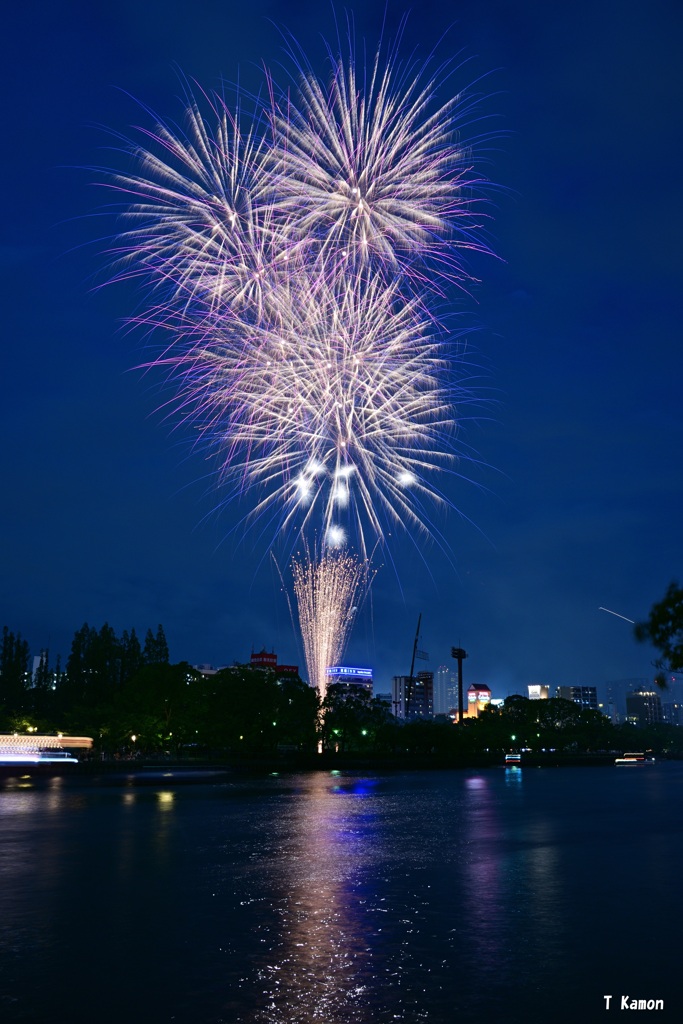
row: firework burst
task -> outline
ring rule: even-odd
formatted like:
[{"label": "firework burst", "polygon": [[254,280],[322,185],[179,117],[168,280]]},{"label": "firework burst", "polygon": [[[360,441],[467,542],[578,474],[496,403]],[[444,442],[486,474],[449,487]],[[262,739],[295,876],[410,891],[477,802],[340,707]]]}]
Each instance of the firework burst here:
[{"label": "firework burst", "polygon": [[199,425],[205,443],[217,453],[228,495],[256,493],[252,514],[272,516],[281,529],[323,523],[327,532],[347,524],[366,551],[365,533],[381,539],[388,525],[421,526],[421,501],[426,497],[440,500],[429,479],[453,460],[455,437],[454,398],[467,399],[467,390],[456,382],[447,355],[448,345],[436,332],[434,323],[421,317],[419,303],[402,300],[397,285],[386,286],[379,280],[341,280],[311,273],[301,265],[268,314],[251,324],[233,316],[217,325],[212,318],[204,319],[202,331],[189,329],[186,350],[172,347],[164,358],[175,386],[183,381],[176,400],[186,416]]},{"label": "firework burst", "polygon": [[333,61],[332,82],[326,89],[309,72],[303,77],[299,106],[289,105],[287,119],[274,99],[270,111],[260,111],[246,133],[240,126],[240,103],[232,112],[218,94],[207,96],[208,115],[190,94],[182,131],[162,124],[143,134],[144,144],[128,144],[138,170],[115,176],[112,186],[127,197],[125,224],[116,252],[122,276],[140,276],[150,282],[152,303],[138,319],[147,327],[163,327],[168,344],[152,363],[166,369],[181,416],[198,426],[201,443],[216,453],[227,496],[252,495],[252,516],[279,529],[321,526],[330,540],[354,533],[363,552],[374,539],[383,540],[389,526],[424,528],[428,499],[442,501],[435,473],[454,464],[457,406],[470,399],[455,345],[416,286],[422,275],[415,265],[438,252],[443,281],[460,265],[458,251],[468,234],[457,227],[472,217],[472,189],[465,154],[454,135],[460,109],[458,97],[432,110],[434,80],[390,62],[383,65],[378,54],[370,70],[358,73],[354,59]]},{"label": "firework burst", "polygon": [[204,115],[192,96],[185,112],[183,130],[159,123],[154,131],[139,130],[145,143],[126,143],[138,170],[115,175],[109,185],[126,197],[123,221],[126,226],[114,251],[119,267],[119,277],[140,277],[149,282],[161,297],[155,315],[192,309],[194,314],[218,313],[223,319],[235,311],[258,318],[263,311],[287,261],[290,245],[285,218],[274,215],[265,160],[266,145],[253,126],[246,134],[240,128],[240,110],[232,112],[217,93],[207,98],[210,114]]},{"label": "firework burst", "polygon": [[[461,255],[463,249],[487,250],[478,234],[483,179],[473,172],[469,148],[461,143],[459,133],[471,111],[471,102],[460,94],[439,105],[434,98],[449,76],[443,71],[430,76],[427,66],[401,65],[391,50],[386,60],[379,49],[370,67],[357,67],[351,38],[348,59],[329,52],[330,80],[326,86],[308,68],[304,57],[298,94],[276,105],[272,116],[275,144],[268,158],[277,175],[277,209],[288,217],[290,227],[301,239],[314,240],[322,252],[350,262],[355,271],[371,263],[385,273],[405,275],[404,285],[434,283],[440,279],[461,280],[468,277]],[[429,276],[418,269],[426,260],[432,264]]]},{"label": "firework burst", "polygon": [[[433,477],[456,459],[456,406],[469,399],[460,354],[435,314],[435,294],[466,278],[462,249],[486,249],[479,236],[476,213],[481,183],[457,134],[471,108],[460,95],[439,103],[434,97],[449,75],[398,63],[394,50],[359,69],[351,44],[348,58],[330,55],[331,79],[324,86],[304,61],[298,94],[284,98],[269,79],[269,104],[259,106],[247,132],[238,102],[233,112],[218,94],[206,96],[208,114],[189,93],[183,128],[160,124],[126,146],[136,169],[112,176],[108,184],[125,197],[124,226],[114,250],[118,277],[140,277],[149,284],[150,302],[137,322],[163,331],[167,344],[151,365],[166,370],[180,417],[196,424],[201,442],[216,454],[228,497],[249,496],[252,516],[272,533],[293,530],[301,535],[305,553],[293,559],[294,586],[309,678],[324,697],[327,667],[341,659],[353,620],[373,578],[366,555],[373,541],[383,542],[388,526],[425,529],[426,499],[442,501]],[[304,540],[310,529],[322,529],[323,545],[311,554]],[[360,558],[346,550],[350,528],[358,543]]]}]

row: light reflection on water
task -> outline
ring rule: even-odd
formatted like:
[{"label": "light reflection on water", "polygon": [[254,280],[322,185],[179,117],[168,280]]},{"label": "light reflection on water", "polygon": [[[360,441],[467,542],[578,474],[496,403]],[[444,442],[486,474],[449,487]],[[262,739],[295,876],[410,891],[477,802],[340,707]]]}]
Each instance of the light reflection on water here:
[{"label": "light reflection on water", "polygon": [[504,969],[504,935],[499,926],[500,911],[505,907],[508,878],[499,869],[499,857],[497,849],[491,843],[498,833],[496,805],[487,786],[487,780],[483,777],[466,779],[466,793],[468,798],[464,808],[464,824],[469,853],[464,866],[465,883],[462,887],[464,917],[468,924],[468,942],[478,963],[496,970]]},{"label": "light reflection on water", "polygon": [[344,786],[332,782],[328,774],[315,773],[308,776],[304,799],[296,802],[291,824],[296,837],[296,853],[281,859],[281,876],[274,881],[286,896],[279,905],[279,939],[271,951],[268,964],[260,969],[265,1003],[257,1019],[275,1024],[290,1024],[294,1005],[299,1021],[361,1021],[366,1019],[362,1000],[368,968],[372,924],[367,919],[367,898],[363,896],[362,872],[368,846],[373,843],[373,816],[367,813],[363,800],[374,788],[367,779]]},{"label": "light reflection on water", "polygon": [[[665,995],[658,977],[676,978],[682,899],[676,881],[683,854],[683,766],[667,765],[640,774],[594,769],[423,772],[361,776],[348,773],[287,774],[211,785],[175,786],[165,777],[144,786],[49,780],[28,789],[5,785],[0,791],[0,1021],[4,1024],[64,1024],[53,1007],[69,1004],[69,1024],[86,1024],[96,1006],[98,1024],[128,1019],[146,1024],[484,1024],[553,1024],[604,1019],[603,993],[641,987],[642,994]],[[632,935],[657,936],[657,957],[649,959]]]}]

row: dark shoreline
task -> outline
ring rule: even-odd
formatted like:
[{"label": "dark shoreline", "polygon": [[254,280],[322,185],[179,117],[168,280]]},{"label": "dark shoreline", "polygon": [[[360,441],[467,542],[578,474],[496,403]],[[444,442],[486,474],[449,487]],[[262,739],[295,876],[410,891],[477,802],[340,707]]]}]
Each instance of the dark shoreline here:
[{"label": "dark shoreline", "polygon": [[[33,778],[61,776],[79,778],[125,776],[161,782],[166,778],[169,783],[181,781],[222,781],[233,775],[255,775],[309,771],[399,772],[434,770],[474,770],[499,767],[506,768],[503,753],[464,756],[416,755],[390,755],[376,756],[326,753],[322,754],[288,753],[280,754],[198,759],[170,758],[150,758],[135,760],[85,760],[75,764],[0,765],[0,779],[28,777]],[[523,753],[520,768],[599,767],[614,766],[615,759],[621,752],[601,753]],[[506,766],[517,771],[519,766]]]}]

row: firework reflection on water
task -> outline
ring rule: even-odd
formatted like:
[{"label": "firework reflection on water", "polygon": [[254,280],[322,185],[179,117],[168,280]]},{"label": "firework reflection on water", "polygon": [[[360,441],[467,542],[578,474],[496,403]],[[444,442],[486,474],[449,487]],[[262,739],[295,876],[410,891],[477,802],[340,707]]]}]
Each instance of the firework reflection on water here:
[{"label": "firework reflection on water", "polygon": [[380,956],[377,950],[377,913],[372,913],[363,896],[361,881],[367,858],[372,855],[373,823],[366,816],[364,803],[325,773],[311,773],[305,783],[305,797],[288,809],[286,823],[288,855],[277,861],[276,876],[280,884],[277,904],[278,927],[268,939],[272,947],[257,973],[262,986],[252,1024],[274,1024],[340,1022],[347,1024],[368,1024],[367,997],[368,968],[377,969]]}]

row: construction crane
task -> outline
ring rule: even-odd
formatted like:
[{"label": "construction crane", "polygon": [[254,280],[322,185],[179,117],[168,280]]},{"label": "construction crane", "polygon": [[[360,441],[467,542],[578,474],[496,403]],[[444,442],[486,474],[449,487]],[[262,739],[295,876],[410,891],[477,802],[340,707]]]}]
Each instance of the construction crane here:
[{"label": "construction crane", "polygon": [[410,672],[407,685],[405,691],[404,710],[405,719],[408,719],[413,695],[415,663],[416,659],[428,661],[430,657],[428,653],[418,648],[420,636],[421,616],[420,612],[418,619],[412,654]]}]

